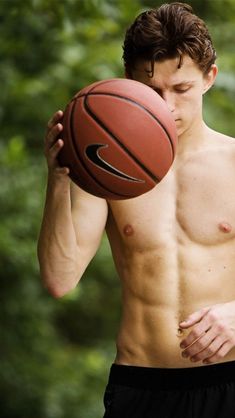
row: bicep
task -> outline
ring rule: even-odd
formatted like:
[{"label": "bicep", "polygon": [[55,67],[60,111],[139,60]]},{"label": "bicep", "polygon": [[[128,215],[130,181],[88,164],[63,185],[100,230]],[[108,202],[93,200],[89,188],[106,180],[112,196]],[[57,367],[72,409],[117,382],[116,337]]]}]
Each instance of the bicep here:
[{"label": "bicep", "polygon": [[92,195],[84,191],[72,182],[71,183],[71,209],[74,228],[75,231],[78,249],[80,256],[84,257],[84,262],[87,264],[94,256],[98,248],[105,229],[108,213],[108,206],[106,200]]}]

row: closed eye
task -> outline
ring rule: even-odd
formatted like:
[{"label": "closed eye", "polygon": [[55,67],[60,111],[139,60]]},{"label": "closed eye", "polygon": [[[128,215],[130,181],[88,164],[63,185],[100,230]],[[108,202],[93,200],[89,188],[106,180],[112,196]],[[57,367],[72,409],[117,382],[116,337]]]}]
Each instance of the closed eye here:
[{"label": "closed eye", "polygon": [[[190,90],[192,86],[190,85],[191,86],[183,87],[179,87],[175,86],[174,89],[175,92],[181,94],[185,93]],[[150,87],[157,93],[162,97],[163,97],[163,93],[162,90],[153,86],[148,86]]]},{"label": "closed eye", "polygon": [[175,90],[176,92],[181,94],[186,92],[190,90],[191,87],[186,87],[188,88],[175,88]]}]

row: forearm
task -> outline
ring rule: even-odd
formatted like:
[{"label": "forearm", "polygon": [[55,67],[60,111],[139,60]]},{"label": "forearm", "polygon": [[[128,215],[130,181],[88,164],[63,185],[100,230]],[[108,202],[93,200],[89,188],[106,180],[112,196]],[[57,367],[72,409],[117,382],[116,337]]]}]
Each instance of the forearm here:
[{"label": "forearm", "polygon": [[63,129],[62,123],[63,111],[57,111],[49,121],[45,138],[45,142],[44,153],[47,161],[48,171],[48,181],[46,199],[41,228],[38,243],[38,255],[42,280],[53,296],[58,297],[62,296],[76,286],[87,266],[97,250],[103,232],[107,217],[107,204],[103,199],[99,199],[87,193],[71,182],[69,175],[69,168],[60,166],[57,159],[58,155],[64,144],[59,135]]},{"label": "forearm", "polygon": [[57,179],[53,176],[49,176],[48,180],[46,200],[41,228],[38,243],[38,255],[42,280],[47,288],[53,295],[59,297],[76,286],[78,279],[77,263],[78,249],[75,232],[73,224],[71,209],[70,184],[69,178],[66,178],[62,181]]}]

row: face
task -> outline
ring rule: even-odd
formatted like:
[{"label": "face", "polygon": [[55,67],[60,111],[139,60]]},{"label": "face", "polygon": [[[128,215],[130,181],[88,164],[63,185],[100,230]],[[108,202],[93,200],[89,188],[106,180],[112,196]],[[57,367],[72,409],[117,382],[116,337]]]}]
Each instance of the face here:
[{"label": "face", "polygon": [[148,85],[158,93],[165,101],[176,123],[177,131],[179,137],[186,133],[189,134],[197,133],[199,127],[202,123],[202,102],[203,94],[210,88],[214,81],[217,73],[217,67],[213,65],[209,73],[205,76],[193,60],[188,56],[184,56],[181,68],[178,68],[179,58],[169,59],[155,63],[153,76],[151,78],[151,63],[144,61],[138,62],[135,69],[132,72],[132,78],[143,83]]}]

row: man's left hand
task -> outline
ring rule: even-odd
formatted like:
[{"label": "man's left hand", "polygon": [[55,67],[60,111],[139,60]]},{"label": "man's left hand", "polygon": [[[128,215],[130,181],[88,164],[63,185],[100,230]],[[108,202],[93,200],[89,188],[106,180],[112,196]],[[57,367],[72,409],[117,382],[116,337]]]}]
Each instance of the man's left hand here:
[{"label": "man's left hand", "polygon": [[206,364],[213,363],[222,360],[226,355],[235,345],[235,301],[227,302],[228,303],[218,304],[204,308],[191,314],[187,319],[179,324],[181,329],[187,329],[193,327],[191,331],[185,339],[181,342],[180,347],[183,349],[182,356],[190,358],[190,360],[194,362],[201,361]]}]

